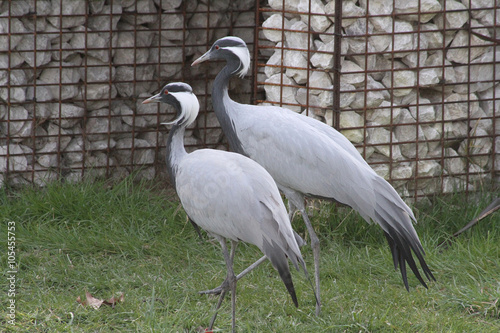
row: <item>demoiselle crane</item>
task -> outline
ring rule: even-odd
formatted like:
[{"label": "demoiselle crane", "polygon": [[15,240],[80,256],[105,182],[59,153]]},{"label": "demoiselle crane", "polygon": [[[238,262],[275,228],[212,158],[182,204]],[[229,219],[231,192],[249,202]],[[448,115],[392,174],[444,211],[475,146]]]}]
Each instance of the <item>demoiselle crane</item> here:
[{"label": "demoiselle crane", "polygon": [[231,150],[249,157],[264,167],[272,176],[289,201],[291,215],[297,208],[301,213],[309,233],[314,257],[316,292],[320,296],[319,273],[319,241],[306,212],[304,201],[305,197],[328,199],[334,200],[351,207],[359,213],[367,222],[374,221],[382,228],[391,249],[395,268],[399,266],[406,289],[409,290],[406,269],[406,262],[420,282],[427,287],[413,258],[412,251],[416,256],[428,280],[435,280],[424,259],[424,251],[411,220],[416,221],[414,214],[389,183],[375,173],[347,138],[331,127],[314,119],[277,106],[260,106],[241,104],[234,101],[229,97],[228,86],[230,78],[234,76],[244,77],[250,66],[250,55],[244,40],[231,36],[218,39],[208,51],[192,63],[192,66],[210,60],[226,60],[226,65],[218,74],[213,84],[212,93],[213,108],[230,145]]},{"label": "demoiselle crane", "polygon": [[[212,329],[218,310],[227,291],[231,290],[232,306],[232,328],[235,329],[236,279],[233,269],[233,259],[238,241],[244,241],[256,245],[265,255],[277,270],[296,307],[298,303],[288,264],[289,258],[297,270],[301,267],[307,277],[308,275],[297,241],[304,242],[297,234],[293,232],[286,210],[278,189],[273,179],[265,169],[252,160],[239,154],[211,149],[201,149],[188,154],[185,149],[183,140],[185,129],[196,119],[199,109],[198,99],[188,84],[178,82],[168,84],[157,94],[143,101],[143,105],[153,102],[168,103],[177,109],[177,119],[167,124],[173,124],[167,140],[167,169],[184,209],[191,220],[212,235],[220,242],[227,267],[227,276],[222,286],[222,291],[213,317],[209,329]],[[231,252],[227,250],[226,239],[231,241]]]}]

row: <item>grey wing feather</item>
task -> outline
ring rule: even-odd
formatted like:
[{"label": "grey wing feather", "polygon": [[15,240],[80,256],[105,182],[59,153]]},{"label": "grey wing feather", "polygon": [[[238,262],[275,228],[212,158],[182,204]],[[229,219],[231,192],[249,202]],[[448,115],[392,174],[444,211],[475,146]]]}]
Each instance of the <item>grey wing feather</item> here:
[{"label": "grey wing feather", "polygon": [[[404,282],[407,287],[405,261],[423,283],[411,253],[414,252],[419,260],[427,277],[434,279],[423,258],[423,249],[412,223],[417,221],[412,212],[389,183],[376,174],[347,139],[335,130],[313,119],[295,114],[291,110],[275,107],[262,108],[254,107],[246,112],[239,112],[236,130],[246,153],[265,168],[274,178],[281,188],[289,188],[309,196],[334,199],[353,208],[367,221],[373,220],[382,227],[389,242],[396,266],[400,266]],[[259,121],[266,118],[266,122]]]}]

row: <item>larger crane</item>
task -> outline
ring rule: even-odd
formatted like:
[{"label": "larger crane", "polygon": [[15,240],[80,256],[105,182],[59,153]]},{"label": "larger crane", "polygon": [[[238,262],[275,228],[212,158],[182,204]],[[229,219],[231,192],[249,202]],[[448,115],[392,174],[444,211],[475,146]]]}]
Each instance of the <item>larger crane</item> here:
[{"label": "larger crane", "polygon": [[416,256],[427,278],[435,280],[424,259],[424,251],[411,220],[416,221],[414,214],[389,183],[375,173],[347,138],[331,127],[314,119],[277,106],[260,106],[241,104],[234,101],[229,97],[228,86],[230,78],[234,76],[244,77],[250,66],[250,55],[244,40],[231,36],[218,39],[207,52],[192,63],[195,65],[210,60],[225,60],[226,64],[214,81],[212,91],[212,101],[214,110],[232,150],[249,157],[264,167],[272,176],[280,189],[286,196],[291,206],[290,214],[297,209],[301,212],[309,234],[314,257],[316,292],[320,296],[319,273],[319,241],[306,212],[304,201],[305,197],[310,197],[334,200],[351,207],[359,213],[367,222],[374,221],[382,228],[391,249],[395,268],[399,266],[406,289],[409,289],[406,270],[406,262],[420,282],[427,287],[413,258],[412,251]]},{"label": "larger crane", "polygon": [[[222,290],[214,315],[211,320],[209,330],[213,327],[218,310],[227,291],[231,290],[232,308],[232,329],[235,330],[236,280],[233,269],[233,259],[238,241],[244,241],[256,245],[265,255],[277,270],[296,307],[298,303],[288,264],[289,258],[298,271],[300,266],[306,275],[308,275],[297,241],[304,242],[298,235],[293,232],[286,210],[275,182],[266,170],[257,163],[239,154],[210,149],[203,149],[187,154],[183,141],[185,130],[196,118],[199,110],[199,103],[190,86],[184,83],[177,82],[168,84],[157,94],[147,99],[142,103],[161,102],[172,105],[177,109],[178,117],[174,121],[167,140],[167,169],[182,204],[189,218],[216,238],[220,243],[227,268],[227,276],[222,286]],[[227,250],[226,239],[231,241],[231,252]]]}]

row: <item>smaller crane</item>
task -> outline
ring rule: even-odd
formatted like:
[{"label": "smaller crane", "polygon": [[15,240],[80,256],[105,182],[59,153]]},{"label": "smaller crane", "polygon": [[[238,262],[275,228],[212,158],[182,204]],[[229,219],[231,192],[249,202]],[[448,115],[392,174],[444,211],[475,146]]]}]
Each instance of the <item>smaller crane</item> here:
[{"label": "smaller crane", "polygon": [[[308,273],[298,245],[304,241],[292,229],[285,207],[276,184],[268,172],[256,162],[239,154],[209,149],[201,149],[188,154],[185,149],[183,140],[185,129],[196,119],[199,109],[199,101],[188,84],[177,82],[168,84],[157,94],[147,99],[142,103],[160,102],[172,105],[178,112],[176,120],[167,124],[173,124],[167,140],[167,169],[182,204],[189,218],[212,235],[220,242],[227,268],[227,276],[222,285],[222,291],[209,327],[209,331],[213,327],[218,311],[227,291],[231,290],[232,310],[232,330],[235,331],[236,279],[233,269],[233,260],[238,241],[244,241],[256,245],[265,255],[277,270],[296,307],[298,303],[288,264],[289,258],[297,270],[301,267],[307,278]],[[231,243],[231,249],[229,253],[226,243],[227,238]]]}]

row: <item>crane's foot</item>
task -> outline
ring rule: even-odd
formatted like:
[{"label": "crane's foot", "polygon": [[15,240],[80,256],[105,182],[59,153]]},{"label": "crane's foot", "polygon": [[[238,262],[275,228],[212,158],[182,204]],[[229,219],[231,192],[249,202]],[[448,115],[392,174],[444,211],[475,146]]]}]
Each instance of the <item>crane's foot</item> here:
[{"label": "crane's foot", "polygon": [[227,278],[226,278],[220,286],[213,289],[201,291],[197,293],[202,294],[206,294],[219,295],[224,291],[228,291],[230,288],[230,284]]},{"label": "crane's foot", "polygon": [[220,295],[223,290],[224,289],[220,286],[218,287],[213,289],[201,291],[197,292],[200,294],[205,294]]}]

